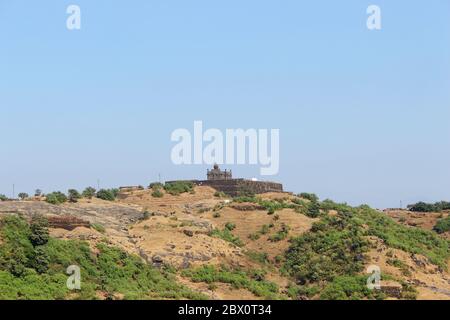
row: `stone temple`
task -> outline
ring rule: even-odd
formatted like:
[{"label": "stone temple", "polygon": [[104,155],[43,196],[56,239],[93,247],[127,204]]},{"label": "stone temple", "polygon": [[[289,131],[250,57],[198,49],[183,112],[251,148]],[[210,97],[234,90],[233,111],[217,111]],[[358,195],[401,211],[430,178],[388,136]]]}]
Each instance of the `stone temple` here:
[{"label": "stone temple", "polygon": [[232,172],[225,169],[225,171],[220,170],[219,166],[216,164],[215,164],[212,170],[207,169],[207,179],[208,181],[223,180],[231,180],[232,178]]}]

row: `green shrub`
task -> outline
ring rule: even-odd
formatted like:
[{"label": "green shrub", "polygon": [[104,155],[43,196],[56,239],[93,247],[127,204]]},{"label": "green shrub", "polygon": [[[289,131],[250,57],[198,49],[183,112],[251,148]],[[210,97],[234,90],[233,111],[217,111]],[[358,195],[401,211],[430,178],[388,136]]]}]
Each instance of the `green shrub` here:
[{"label": "green shrub", "polygon": [[262,236],[263,235],[267,234],[270,230],[270,226],[268,225],[263,225],[260,230],[259,232]]},{"label": "green shrub", "polygon": [[322,289],[315,285],[309,286],[300,286],[292,284],[290,284],[287,289],[287,292],[288,296],[295,300],[300,299],[304,297],[306,297],[310,299],[317,295],[320,291]]},{"label": "green shrub", "polygon": [[149,219],[152,215],[152,213],[151,213],[147,210],[146,209],[143,213],[142,217],[142,221],[143,219],[144,221]]},{"label": "green shrub", "polygon": [[97,223],[92,223],[94,224],[91,224],[92,229],[93,229],[100,233],[105,233],[106,231],[105,227],[101,224]]},{"label": "green shrub", "polygon": [[69,189],[68,192],[68,198],[69,202],[76,203],[81,197],[81,195],[77,190],[73,189]]},{"label": "green shrub", "polygon": [[234,223],[228,222],[225,224],[225,228],[229,230],[229,231],[233,231],[236,227],[236,225]]},{"label": "green shrub", "polygon": [[336,203],[328,198],[320,203],[320,209],[326,211],[332,210],[341,211],[347,211],[352,209],[350,206],[345,203]]},{"label": "green shrub", "polygon": [[156,189],[161,189],[165,186],[162,183],[158,182],[153,182],[149,184],[149,189],[158,190]]},{"label": "green shrub", "polygon": [[262,264],[268,264],[269,262],[269,257],[267,253],[263,252],[253,251],[250,250],[246,252],[246,255],[252,260]]},{"label": "green shrub", "polygon": [[214,194],[215,197],[220,198],[225,198],[228,196],[223,192],[216,191]]},{"label": "green shrub", "polygon": [[439,202],[435,203],[435,205],[439,210],[440,211],[446,210],[450,210],[450,202],[444,201]]},{"label": "green shrub", "polygon": [[96,193],[96,197],[103,200],[108,201],[114,201],[117,195],[117,189],[101,189]]},{"label": "green shrub", "polygon": [[234,202],[239,203],[249,202],[250,203],[258,203],[259,200],[254,195],[252,196],[242,196],[234,197],[233,200]]},{"label": "green shrub", "polygon": [[30,261],[30,266],[40,274],[42,274],[48,271],[50,262],[50,259],[47,253],[43,247],[36,247],[34,251],[34,255]]},{"label": "green shrub", "polygon": [[269,299],[276,299],[280,297],[278,293],[278,286],[274,283],[264,280],[264,272],[257,270],[252,270],[248,272],[240,270],[229,270],[223,267],[219,269],[213,266],[205,266],[195,269],[191,269],[183,271],[182,275],[189,278],[194,282],[204,282],[209,284],[216,283],[225,283],[230,284],[233,288],[240,289],[245,288],[257,296]]},{"label": "green shrub", "polygon": [[243,247],[243,243],[240,238],[233,235],[229,229],[226,228],[222,230],[217,229],[213,230],[210,234],[210,236],[222,239],[235,245],[239,247]]},{"label": "green shrub", "polygon": [[258,199],[258,204],[262,206],[267,210],[268,210],[268,214],[271,215],[275,213],[276,211],[281,210],[285,208],[289,208],[291,206],[286,203],[282,201],[281,202],[277,201],[265,200]]},{"label": "green shrub", "polygon": [[408,276],[412,275],[411,274],[411,271],[410,271],[408,266],[402,261],[398,259],[394,258],[391,258],[386,261],[388,265],[389,265],[393,266],[397,268],[401,271],[403,275]]},{"label": "green shrub", "polygon": [[320,295],[320,299],[325,300],[362,300],[366,298],[371,299],[381,299],[385,298],[384,294],[378,290],[372,290],[368,289],[367,284],[367,276],[358,275],[356,276],[341,276],[336,278],[329,284],[323,290]]},{"label": "green shrub", "polygon": [[46,202],[56,205],[61,204],[67,202],[67,198],[65,194],[61,192],[57,191],[58,192],[53,192],[49,194],[46,195]]},{"label": "green shrub", "polygon": [[34,215],[31,220],[30,229],[31,233],[30,234],[29,239],[33,246],[40,246],[44,245],[48,242],[49,238],[49,232],[48,228],[49,224],[47,219],[41,215]]},{"label": "green shrub", "polygon": [[438,221],[434,227],[433,230],[440,234],[450,231],[450,216],[449,216],[446,218],[442,219],[438,220]]},{"label": "green shrub", "polygon": [[8,199],[8,197],[4,196],[6,195],[0,194],[0,201],[7,201]]},{"label": "green shrub", "polygon": [[200,214],[207,213],[205,212],[210,212],[211,210],[211,208],[209,207],[202,207],[204,208],[200,208],[197,212]]},{"label": "green shrub", "polygon": [[278,242],[283,240],[287,238],[289,232],[289,228],[287,225],[283,224],[280,230],[275,234],[269,237],[269,241],[274,242]]},{"label": "green shrub", "polygon": [[297,195],[301,198],[309,200],[313,202],[318,202],[319,200],[318,196],[316,194],[312,193],[300,193],[302,194]]},{"label": "green shrub", "polygon": [[22,192],[23,193],[19,193],[18,196],[21,200],[24,200],[30,196],[26,193]]},{"label": "green shrub", "polygon": [[160,189],[156,189],[152,192],[151,196],[152,194],[152,197],[158,198],[162,198],[164,195],[164,194]]},{"label": "green shrub", "polygon": [[253,233],[251,234],[247,237],[251,240],[255,241],[259,239],[260,238],[260,234],[258,233]]},{"label": "green shrub", "polygon": [[190,193],[194,191],[194,185],[192,182],[188,181],[175,181],[177,182],[166,183],[164,186],[165,191],[170,194],[173,195],[179,195],[183,193]]},{"label": "green shrub", "polygon": [[320,204],[316,202],[310,202],[307,207],[306,215],[311,218],[317,218],[320,214]]},{"label": "green shrub", "polygon": [[82,197],[90,199],[94,197],[96,194],[96,189],[92,187],[87,187],[82,193]]}]

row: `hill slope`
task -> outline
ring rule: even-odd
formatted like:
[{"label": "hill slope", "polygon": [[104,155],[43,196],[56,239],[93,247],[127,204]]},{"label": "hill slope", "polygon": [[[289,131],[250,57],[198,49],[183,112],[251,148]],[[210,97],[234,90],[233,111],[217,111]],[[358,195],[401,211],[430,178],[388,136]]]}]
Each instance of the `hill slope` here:
[{"label": "hill slope", "polygon": [[[29,290],[19,284],[30,277],[37,281],[32,287],[36,287],[44,279],[55,286],[45,290],[44,298],[116,298],[139,299],[162,298],[259,299],[384,299],[388,298],[413,299],[450,299],[449,240],[429,230],[401,224],[383,213],[364,206],[356,208],[326,200],[321,203],[306,194],[302,197],[284,193],[266,194],[262,196],[232,199],[221,197],[212,188],[196,187],[195,192],[173,195],[163,192],[156,198],[152,190],[137,190],[122,194],[119,201],[110,202],[94,199],[56,206],[36,201],[0,202],[0,217],[2,221],[0,233],[0,271],[6,292],[13,292],[0,298],[39,298],[38,292],[28,294],[11,289],[16,287]],[[91,222],[93,228],[78,227],[73,230],[50,229],[51,240],[37,251],[49,259],[49,269],[40,275],[32,263],[39,255],[28,241],[27,220],[36,213],[46,216],[72,215]],[[80,263],[86,275],[86,287],[80,292],[69,292],[65,286],[65,267]],[[381,269],[382,290],[368,290],[367,285],[367,268],[374,265]],[[8,262],[12,251],[18,248],[24,249],[23,266],[26,273],[16,273]],[[18,243],[10,237],[11,223],[23,229]],[[17,214],[23,215],[24,219],[16,218]]]}]

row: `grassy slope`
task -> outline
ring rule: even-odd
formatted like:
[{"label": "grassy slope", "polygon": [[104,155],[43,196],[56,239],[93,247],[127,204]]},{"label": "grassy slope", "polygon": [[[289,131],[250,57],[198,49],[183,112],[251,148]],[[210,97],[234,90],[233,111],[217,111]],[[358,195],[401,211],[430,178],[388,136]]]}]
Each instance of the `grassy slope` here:
[{"label": "grassy slope", "polygon": [[[299,287],[294,286],[290,292],[293,297],[300,295],[314,296],[318,294],[322,299],[350,299],[371,298],[383,298],[383,296],[367,290],[365,283],[367,277],[362,277],[364,262],[364,255],[370,247],[366,236],[375,236],[383,240],[387,246],[400,249],[413,254],[421,254],[428,258],[430,262],[446,270],[447,262],[450,257],[450,242],[441,238],[433,232],[401,225],[385,215],[366,206],[355,208],[327,201],[320,205],[324,211],[337,210],[337,215],[332,217],[323,214],[320,222],[316,223],[311,231],[293,240],[290,248],[286,253],[284,270],[298,282],[305,286]],[[404,290],[405,298],[413,298],[413,290],[405,285]]]}]

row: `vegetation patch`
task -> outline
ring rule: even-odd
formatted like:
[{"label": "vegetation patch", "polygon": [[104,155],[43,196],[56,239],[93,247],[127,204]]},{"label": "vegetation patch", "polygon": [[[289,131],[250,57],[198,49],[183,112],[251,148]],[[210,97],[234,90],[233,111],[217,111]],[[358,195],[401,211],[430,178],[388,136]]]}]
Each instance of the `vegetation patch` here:
[{"label": "vegetation patch", "polygon": [[101,189],[97,192],[96,197],[103,200],[108,201],[114,201],[118,195],[119,191],[119,190],[114,188],[112,189]]},{"label": "vegetation patch", "polygon": [[408,266],[402,261],[398,259],[394,258],[391,258],[387,260],[387,264],[388,264],[397,268],[401,271],[403,275],[408,276],[412,275],[411,274],[411,273]]},{"label": "vegetation patch", "polygon": [[289,229],[290,229],[287,225],[283,224],[282,224],[281,228],[278,232],[273,235],[272,234],[269,238],[269,241],[274,242],[278,242],[283,240],[287,238],[289,233]]},{"label": "vegetation patch", "polygon": [[214,197],[221,198],[225,198],[228,196],[223,192],[216,191],[214,194]]},{"label": "vegetation patch", "polygon": [[164,196],[163,192],[159,189],[154,189],[152,192],[152,197],[157,198],[162,198]]},{"label": "vegetation patch", "polygon": [[239,237],[233,235],[229,229],[227,228],[222,229],[224,230],[214,229],[210,234],[210,236],[214,237],[219,238],[226,241],[231,243],[239,247],[241,247],[244,245],[242,241]]},{"label": "vegetation patch", "polygon": [[92,187],[87,187],[84,191],[83,189],[82,196],[84,198],[90,199],[93,198],[96,194],[96,189]]},{"label": "vegetation patch", "polygon": [[408,205],[408,209],[411,211],[418,212],[440,212],[444,210],[450,210],[450,202],[442,201],[441,202],[431,203],[420,202],[410,205]]},{"label": "vegetation patch", "polygon": [[379,290],[372,290],[368,289],[367,284],[367,276],[361,275],[354,276],[340,276],[335,278],[332,282],[328,284],[320,294],[320,299],[325,300],[351,300],[374,299],[384,299],[387,297]]},{"label": "vegetation patch", "polygon": [[437,222],[433,229],[435,231],[440,234],[442,234],[450,231],[450,216],[446,217],[448,218],[441,219]]},{"label": "vegetation patch", "polygon": [[443,239],[431,231],[429,231],[418,228],[401,225],[389,217],[381,213],[366,206],[362,206],[357,210],[360,221],[365,221],[369,228],[367,234],[376,236],[381,239],[389,246],[395,248],[414,254],[420,254],[426,256],[430,262],[444,269],[447,269],[447,262],[450,257],[450,241]]},{"label": "vegetation patch", "polygon": [[68,192],[68,198],[69,202],[74,203],[78,202],[78,200],[82,198],[82,195],[75,189],[69,189]]},{"label": "vegetation patch", "polygon": [[259,297],[263,297],[267,299],[278,299],[280,298],[278,286],[274,283],[264,279],[265,271],[257,270],[252,270],[247,272],[238,269],[234,270],[229,269],[223,266],[219,268],[212,266],[203,266],[203,267],[183,271],[182,275],[189,278],[194,282],[202,282],[210,284],[219,283],[224,283],[229,284],[236,289],[246,289]]},{"label": "vegetation patch", "polygon": [[51,204],[58,205],[67,202],[67,197],[64,193],[57,191],[58,192],[53,192],[46,195],[46,202],[47,202]]},{"label": "vegetation patch", "polygon": [[261,264],[263,264],[265,265],[269,263],[269,257],[267,253],[265,252],[261,252],[250,250],[248,251],[246,251],[246,255],[252,260]]},{"label": "vegetation patch", "polygon": [[[449,241],[441,238],[432,232],[413,227],[403,226],[384,214],[367,206],[353,208],[345,204],[337,204],[329,200],[320,203],[321,210],[336,210],[337,214],[333,216],[322,216],[320,221],[315,223],[310,231],[292,240],[292,244],[285,254],[285,263],[282,271],[292,275],[296,282],[307,288],[318,288],[319,296],[324,299],[377,299],[383,297],[366,290],[365,285],[368,276],[363,274],[367,251],[369,250],[368,236],[375,236],[383,240],[386,245],[395,248],[414,254],[420,254],[426,256],[430,262],[444,269],[450,256]],[[387,262],[397,267],[406,275],[410,272],[406,264],[396,259],[391,259]],[[407,289],[407,295],[412,298],[415,294],[411,288]],[[291,287],[291,293],[296,294],[297,289]]]},{"label": "vegetation patch", "polygon": [[92,228],[100,233],[105,233],[106,231],[105,227],[101,224],[97,223],[95,223],[91,224],[91,226]]},{"label": "vegetation patch", "polygon": [[364,262],[364,254],[367,250],[368,243],[363,236],[363,231],[360,225],[352,220],[352,216],[343,213],[336,217],[325,217],[319,222],[315,223],[310,231],[292,240],[292,244],[286,253],[286,260],[285,267],[288,272],[295,277],[298,282],[302,284],[315,283],[326,281],[331,281],[338,276],[347,275],[355,275],[363,270]]},{"label": "vegetation patch", "polygon": [[186,181],[175,181],[177,182],[166,183],[164,186],[165,191],[170,194],[173,195],[179,195],[183,193],[193,193],[194,191],[194,186],[192,182]]},{"label": "vegetation patch", "polygon": [[[17,216],[9,216],[0,219],[0,234],[3,241],[0,247],[0,299],[4,300],[31,299],[51,300],[56,299],[97,299],[99,293],[111,298],[119,294],[126,299],[205,299],[203,295],[196,293],[177,283],[173,275],[158,270],[144,263],[139,257],[130,255],[120,249],[102,244],[97,245],[98,253],[92,252],[88,244],[84,242],[71,240],[67,241],[50,238],[46,238],[47,233],[42,221],[35,220],[35,227],[30,227],[25,220]],[[71,291],[66,286],[67,277],[66,268],[72,265],[80,266],[82,278],[81,290]]]}]

